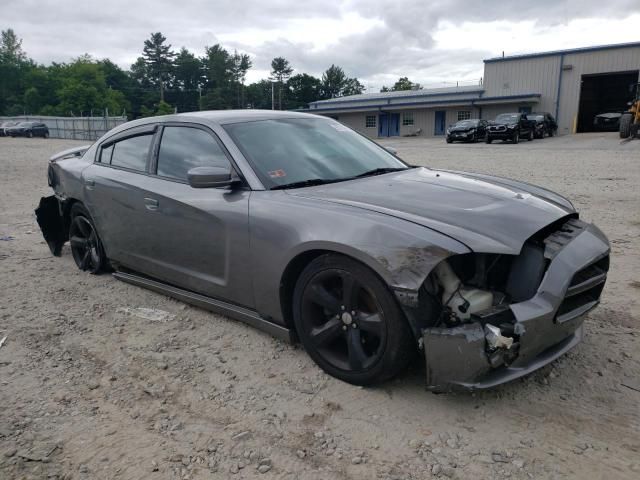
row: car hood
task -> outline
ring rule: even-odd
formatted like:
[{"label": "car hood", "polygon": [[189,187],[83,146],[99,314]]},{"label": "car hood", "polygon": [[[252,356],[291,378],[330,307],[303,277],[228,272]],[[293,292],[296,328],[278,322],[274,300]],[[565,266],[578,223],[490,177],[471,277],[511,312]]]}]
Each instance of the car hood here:
[{"label": "car hood", "polygon": [[467,132],[472,129],[476,129],[478,127],[472,126],[453,126],[449,128],[450,133],[451,132]]},{"label": "car hood", "polygon": [[572,204],[559,195],[539,187],[516,181],[491,176],[422,168],[413,169],[350,181],[287,191],[292,195],[348,205],[397,217],[432,229],[458,240],[474,251],[490,253],[519,254],[524,242],[535,233],[551,223],[574,212]]}]

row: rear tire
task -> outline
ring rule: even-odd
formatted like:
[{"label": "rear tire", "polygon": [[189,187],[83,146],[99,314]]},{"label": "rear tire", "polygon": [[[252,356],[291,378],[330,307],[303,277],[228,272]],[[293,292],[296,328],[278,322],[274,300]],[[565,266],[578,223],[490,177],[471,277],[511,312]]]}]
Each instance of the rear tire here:
[{"label": "rear tire", "polygon": [[296,331],[303,346],[313,360],[328,374],[346,382],[357,385],[368,385],[385,381],[395,376],[405,369],[416,350],[414,339],[404,315],[386,284],[366,266],[348,257],[336,254],[325,254],[313,260],[303,271],[295,286],[293,308]]},{"label": "rear tire", "polygon": [[27,132],[26,136],[29,138],[33,138],[33,132],[29,131],[30,132]]},{"label": "rear tire", "polygon": [[620,138],[628,138],[631,134],[631,127],[633,119],[633,115],[629,113],[624,113],[620,119],[620,123],[619,132]]},{"label": "rear tire", "polygon": [[49,132],[45,132],[43,136],[43,138],[47,139],[48,137],[49,139]]},{"label": "rear tire", "polygon": [[453,141],[449,138],[447,138],[446,141],[446,143],[451,144],[452,142]]},{"label": "rear tire", "polygon": [[97,234],[97,231],[89,213],[83,205],[79,203],[75,203],[71,208],[70,217],[70,222],[69,239],[74,260],[80,270],[87,271],[92,274],[96,274],[107,269],[108,262],[106,258],[103,246]]}]

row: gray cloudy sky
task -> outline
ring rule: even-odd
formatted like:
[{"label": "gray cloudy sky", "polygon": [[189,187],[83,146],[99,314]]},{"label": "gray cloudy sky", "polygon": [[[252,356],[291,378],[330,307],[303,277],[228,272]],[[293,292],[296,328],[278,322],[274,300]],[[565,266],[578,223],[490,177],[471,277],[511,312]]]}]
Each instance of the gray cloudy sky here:
[{"label": "gray cloudy sky", "polygon": [[151,32],[161,31],[176,49],[183,46],[201,56],[206,45],[218,44],[250,54],[254,65],[248,76],[248,82],[267,77],[271,58],[284,55],[297,71],[318,75],[333,63],[341,65],[350,76],[358,76],[372,92],[404,75],[427,86],[441,86],[447,83],[478,81],[482,73],[482,60],[491,56],[558,49],[640,40],[640,0],[538,0],[534,1],[398,0],[391,2],[379,0],[240,0],[228,1],[184,0],[102,0],[20,0],[11,3],[11,8],[0,7],[0,29],[13,28],[23,40],[23,48],[38,62],[67,61],[86,52],[97,58],[109,58],[126,69],[141,53],[143,42]]}]

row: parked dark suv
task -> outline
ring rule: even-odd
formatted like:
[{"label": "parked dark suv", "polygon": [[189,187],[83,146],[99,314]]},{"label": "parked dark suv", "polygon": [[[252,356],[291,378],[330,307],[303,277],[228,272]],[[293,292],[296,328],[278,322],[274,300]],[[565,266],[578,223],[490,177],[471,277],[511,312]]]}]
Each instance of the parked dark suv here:
[{"label": "parked dark suv", "polygon": [[446,142],[451,143],[454,141],[465,141],[476,142],[485,138],[486,132],[486,128],[488,124],[487,120],[475,119],[459,120],[455,125],[448,127],[446,134]]},{"label": "parked dark suv", "polygon": [[557,133],[557,129],[558,127],[555,119],[550,113],[544,112],[535,112],[527,114],[527,118],[535,123],[535,129],[534,134],[535,138],[544,138],[545,134],[551,137]]},{"label": "parked dark suv", "polygon": [[525,138],[530,141],[534,138],[535,123],[527,118],[526,114],[522,113],[505,113],[497,116],[495,120],[488,126],[487,130],[486,143],[490,143],[494,140],[509,140],[514,143],[518,143],[520,138]]},{"label": "parked dark suv", "polygon": [[7,128],[5,131],[7,136],[15,137],[18,136],[23,136],[31,138],[31,137],[38,136],[45,138],[49,138],[49,132],[48,128],[44,123],[38,122],[20,122],[20,123],[12,127]]}]

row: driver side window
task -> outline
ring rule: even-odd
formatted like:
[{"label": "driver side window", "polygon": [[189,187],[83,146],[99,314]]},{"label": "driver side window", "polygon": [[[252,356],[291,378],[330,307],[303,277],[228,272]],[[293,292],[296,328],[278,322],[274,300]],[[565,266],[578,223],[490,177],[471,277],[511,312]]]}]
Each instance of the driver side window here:
[{"label": "driver side window", "polygon": [[193,167],[219,167],[230,168],[230,162],[221,147],[212,135],[201,129],[192,127],[168,126],[163,131],[158,156],[157,175],[168,178],[187,182],[187,172]]}]

